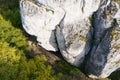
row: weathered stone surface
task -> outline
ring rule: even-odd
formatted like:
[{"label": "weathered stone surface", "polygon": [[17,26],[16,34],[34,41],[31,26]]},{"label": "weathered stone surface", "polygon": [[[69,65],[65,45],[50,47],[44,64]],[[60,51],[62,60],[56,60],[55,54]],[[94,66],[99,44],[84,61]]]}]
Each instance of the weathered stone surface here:
[{"label": "weathered stone surface", "polygon": [[55,7],[55,9],[51,9],[50,7],[42,5],[43,4],[38,4],[37,6],[37,3],[33,0],[21,0],[20,2],[20,6],[22,21],[23,26],[27,33],[30,33],[28,34],[33,35],[37,37],[37,40],[39,44],[40,45],[44,48],[48,50],[57,51],[57,47],[54,33],[55,27],[55,26],[59,24],[61,20],[64,16],[65,12],[60,8],[59,7]]},{"label": "weathered stone surface", "polygon": [[[95,4],[95,0],[87,1],[89,0],[77,0],[79,1],[74,0],[70,1],[66,0],[66,3],[66,4],[63,5],[63,8],[66,12],[65,18],[63,20],[57,28],[56,31],[56,35],[59,48],[61,52],[61,53],[66,60],[70,63],[76,66],[79,66],[83,61],[85,56],[88,52],[90,48],[90,43],[91,37],[90,26],[91,26],[90,22],[88,18],[90,17],[93,12],[97,10],[100,3],[100,1],[98,0],[96,0],[96,2]],[[69,5],[70,7],[69,9],[68,7]],[[68,5],[67,2],[68,3],[69,3]],[[67,5],[66,7],[66,5],[67,3]]]},{"label": "weathered stone surface", "polygon": [[[94,15],[94,20],[93,24],[94,28],[93,32],[94,30],[93,37],[94,41],[92,47],[91,45],[91,50],[88,56],[86,67],[86,71],[90,77],[95,78],[103,78],[108,77],[111,73],[119,68],[120,68],[120,28],[115,26],[117,25],[115,24],[120,24],[118,23],[117,23],[120,16],[118,13],[119,9],[118,4],[114,2],[111,2],[107,1],[109,2],[104,1],[104,2],[100,7],[96,13]],[[118,19],[114,19],[116,18],[113,16],[119,16],[119,17],[115,17]]]},{"label": "weathered stone surface", "polygon": [[[78,66],[83,60],[85,55],[89,50],[90,49],[90,45],[85,45],[87,44],[86,40],[88,40],[86,37],[88,33],[90,30],[90,23],[88,19],[92,14],[92,13],[98,9],[100,2],[100,0],[63,0],[65,1],[57,0],[21,0],[20,5],[21,11],[22,23],[24,28],[29,34],[34,35],[37,37],[37,40],[42,47],[48,50],[56,51],[57,49],[57,47],[54,33],[56,26],[56,25],[60,24],[61,29],[63,26],[63,36],[61,36],[57,37],[59,47],[61,52],[67,61],[70,62],[70,63]],[[65,36],[62,41],[62,43],[59,39],[60,38],[63,38],[61,37]],[[63,45],[67,47],[63,47],[60,45],[64,43],[63,42],[66,43]],[[64,51],[67,52],[65,53],[63,53],[63,48],[67,50]],[[56,30],[57,36],[60,34]],[[71,30],[71,33],[68,32]],[[69,54],[66,56],[66,53]],[[61,24],[60,22],[61,20]],[[77,42],[78,40],[78,44]],[[64,41],[65,39],[65,42]]]},{"label": "weathered stone surface", "polygon": [[57,40],[59,47],[60,50],[64,58],[70,63],[74,65],[79,66],[83,61],[85,56],[88,52],[90,49],[91,44],[90,46],[91,35],[92,33],[90,31],[90,24],[89,20],[83,20],[81,21],[76,24],[70,24],[63,26],[58,26],[56,32]]},{"label": "weathered stone surface", "polygon": [[[65,60],[72,64],[76,66],[80,66],[80,65],[83,61],[87,63],[84,64],[86,72],[90,77],[95,78],[103,78],[107,77],[114,71],[120,68],[120,12],[119,5],[115,2],[108,0],[20,0],[20,9],[22,21],[23,26],[27,33],[28,33],[37,37],[38,44],[40,45],[47,50],[56,51],[59,49]],[[92,16],[93,14],[93,18],[89,18]]]}]

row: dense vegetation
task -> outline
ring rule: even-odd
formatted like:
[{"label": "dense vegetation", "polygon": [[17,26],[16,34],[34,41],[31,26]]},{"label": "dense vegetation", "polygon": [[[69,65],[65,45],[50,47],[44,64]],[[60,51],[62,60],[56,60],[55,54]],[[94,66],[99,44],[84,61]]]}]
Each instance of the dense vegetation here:
[{"label": "dense vegetation", "polygon": [[[25,55],[30,52],[27,44],[26,37],[23,35],[21,30],[12,26],[11,22],[10,21],[6,21],[2,16],[1,14],[0,17],[0,48],[0,80],[60,80],[64,77],[63,76],[62,74],[66,74],[79,71],[79,70],[76,69],[78,68],[74,68],[63,61],[57,63],[58,71],[59,71],[63,72],[55,74],[55,72],[50,65],[45,65],[45,64],[47,61],[46,57],[44,55],[40,56],[36,56],[32,58],[28,59]],[[66,78],[63,79],[64,80],[68,79],[67,78],[67,75],[65,75]],[[59,70],[59,68],[62,69],[62,70]]]},{"label": "dense vegetation", "polygon": [[[22,29],[20,17],[18,0],[0,0],[0,35],[0,80],[61,80],[64,73],[63,71],[63,74],[59,72],[59,73],[55,74],[57,73],[52,69],[53,68],[49,65],[44,64],[48,61],[44,55],[40,56],[36,56],[32,58],[27,58],[26,54],[29,54],[29,50],[27,42],[27,38],[28,37],[24,36]],[[65,66],[67,67],[63,70],[67,71],[68,74],[70,71],[75,71],[73,67],[73,70],[69,65],[64,62],[61,63],[58,63],[59,66],[58,67],[62,69]],[[66,65],[63,66],[60,64],[65,63]],[[69,69],[71,68],[71,70]],[[67,68],[68,67],[70,68]],[[65,73],[66,75],[66,72]]]},{"label": "dense vegetation", "polygon": [[28,51],[29,51],[27,43],[26,38],[23,34],[21,29],[19,28],[21,27],[19,11],[18,5],[18,1],[16,0],[12,1],[14,0],[4,0],[0,1],[1,6],[0,7],[0,41],[0,80],[36,80],[57,80],[54,78],[57,78],[53,75],[53,71],[51,67],[51,66],[43,64],[47,61],[46,60],[45,56],[41,56],[39,57],[37,56],[31,59],[26,59],[28,58],[24,55],[28,53]]},{"label": "dense vegetation", "polygon": [[[23,30],[21,24],[20,16],[19,11],[19,0],[0,0],[0,80],[93,80],[86,77],[82,74],[78,68],[74,67],[62,60],[55,64],[56,66],[55,70],[51,65],[47,64],[47,59],[45,55],[39,56],[35,56],[31,58],[27,58],[26,54],[29,54],[29,49],[27,41],[27,37],[23,34]],[[113,80],[120,80],[120,73],[117,73],[117,77],[114,73],[110,78]],[[105,79],[103,80],[107,80],[109,79]]]},{"label": "dense vegetation", "polygon": [[0,31],[1,29],[0,34],[0,80],[35,80],[33,79],[42,80],[55,80],[55,77],[51,74],[53,74],[53,72],[50,66],[44,65],[44,63],[46,60],[45,56],[37,57],[39,56],[37,56],[32,59],[27,59],[25,55],[29,49],[28,50],[27,46],[28,48],[25,36],[24,37],[21,30],[14,27],[12,25],[10,22],[11,21],[6,21],[0,14]]}]

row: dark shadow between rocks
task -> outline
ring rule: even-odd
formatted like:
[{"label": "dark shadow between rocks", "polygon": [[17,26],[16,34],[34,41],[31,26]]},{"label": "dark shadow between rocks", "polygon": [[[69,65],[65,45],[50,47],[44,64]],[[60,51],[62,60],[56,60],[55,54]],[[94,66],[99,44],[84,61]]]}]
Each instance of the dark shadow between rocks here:
[{"label": "dark shadow between rocks", "polygon": [[[56,29],[52,31],[49,41],[49,42],[55,49],[57,47],[58,50],[56,52],[52,51],[48,51],[54,54],[58,57],[65,61],[66,61],[62,55],[59,48],[57,39],[56,30]],[[60,23],[55,27],[57,27],[61,25],[64,25],[64,19],[65,15],[64,15],[63,19],[61,19]],[[54,45],[52,39],[53,41],[53,37],[54,39],[54,43],[56,43],[56,46]],[[54,37],[53,36],[54,34]]]},{"label": "dark shadow between rocks", "polygon": [[111,42],[111,38],[110,33],[111,27],[109,28],[105,28],[106,26],[104,25],[108,24],[104,22],[101,16],[103,15],[101,13],[100,16],[97,16],[99,11],[95,13],[94,12],[93,19],[94,19],[92,25],[93,23],[92,27],[93,25],[93,40],[91,48],[88,54],[89,55],[86,55],[85,63],[84,67],[85,65],[85,72],[86,74],[91,76],[92,77],[99,77],[101,74],[107,62],[107,58],[109,53],[110,53]]},{"label": "dark shadow between rocks", "polygon": [[87,74],[85,70],[86,64],[86,62],[89,56],[89,53],[91,49],[91,47],[93,43],[93,28],[94,27],[90,26],[90,30],[88,32],[86,36],[86,40],[87,38],[84,50],[88,50],[85,52],[85,57],[82,64],[79,66],[81,67],[79,67],[82,72],[86,74],[87,77]]},{"label": "dark shadow between rocks", "polygon": [[114,72],[108,77],[112,80],[120,80],[120,70],[118,70]]}]

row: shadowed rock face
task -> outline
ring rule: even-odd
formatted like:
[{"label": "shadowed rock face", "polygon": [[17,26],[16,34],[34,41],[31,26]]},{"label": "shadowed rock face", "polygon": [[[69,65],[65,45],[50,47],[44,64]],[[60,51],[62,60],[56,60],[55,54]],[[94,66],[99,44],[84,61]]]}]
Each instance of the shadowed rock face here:
[{"label": "shadowed rock face", "polygon": [[[97,78],[103,78],[108,76],[114,71],[120,68],[120,16],[120,12],[119,5],[115,2],[108,0],[20,0],[20,4],[21,16],[23,26],[27,33],[28,33],[37,37],[38,44],[47,50],[56,51],[59,49],[65,60],[72,64],[76,66],[80,66],[82,64],[81,63],[85,62],[85,68],[86,72],[90,77]],[[93,15],[92,19],[89,18]]]},{"label": "shadowed rock face", "polygon": [[[120,48],[116,49],[115,48],[114,46],[119,46],[120,44],[120,42],[118,42],[120,39],[120,37],[116,38],[118,39],[112,38],[118,35],[119,36],[120,36],[119,31],[118,32],[116,28],[115,30],[115,26],[116,22],[114,18],[113,18],[117,12],[118,10],[117,4],[113,2],[107,3],[109,2],[104,2],[104,4],[100,6],[100,7],[96,13],[94,13],[94,20],[93,24],[94,28],[93,39],[94,41],[90,51],[89,54],[87,61],[86,67],[86,71],[90,77],[94,77],[95,78],[99,77],[100,78],[104,78],[110,75],[110,73],[111,73],[115,70],[117,70],[120,66]],[[117,35],[113,35],[114,31]],[[116,57],[113,57],[111,56],[115,56],[116,54]],[[117,63],[115,66],[116,61]],[[106,5],[107,4],[109,5]],[[119,33],[116,33],[117,32]]]},{"label": "shadowed rock face", "polygon": [[36,5],[38,4],[33,0],[21,0],[20,2],[20,6],[21,14],[22,22],[23,26],[27,33],[30,33],[28,34],[33,35],[37,37],[37,40],[39,44],[40,45],[44,48],[48,50],[56,51],[58,50],[56,42],[54,33],[55,27],[55,26],[59,24],[61,20],[64,16],[65,12],[60,8],[55,8],[57,9],[53,10],[47,6],[45,6],[40,4]]},{"label": "shadowed rock face", "polygon": [[58,26],[56,32],[57,39],[59,48],[64,58],[70,63],[74,65],[79,66],[83,61],[85,56],[88,52],[90,50],[90,46],[91,46],[90,42],[92,38],[91,36],[92,32],[90,30],[90,24],[89,20],[81,20],[81,21],[75,24],[62,25]]}]

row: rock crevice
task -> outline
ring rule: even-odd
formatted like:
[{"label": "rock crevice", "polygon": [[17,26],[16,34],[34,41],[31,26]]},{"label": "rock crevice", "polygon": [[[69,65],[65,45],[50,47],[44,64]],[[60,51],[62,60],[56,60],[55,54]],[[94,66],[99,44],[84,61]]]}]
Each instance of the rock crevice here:
[{"label": "rock crevice", "polygon": [[[120,68],[120,16],[120,11],[119,4],[116,2],[109,0],[20,0],[20,10],[23,28],[24,28],[26,32],[32,35],[36,36],[39,45],[46,49],[46,50],[53,51],[58,51],[58,48],[59,49],[62,55],[65,59],[65,60],[73,65],[80,67],[83,62],[85,62],[85,70],[88,75],[93,78],[103,78],[108,77],[111,73]],[[88,56],[87,58],[85,57]]]}]

